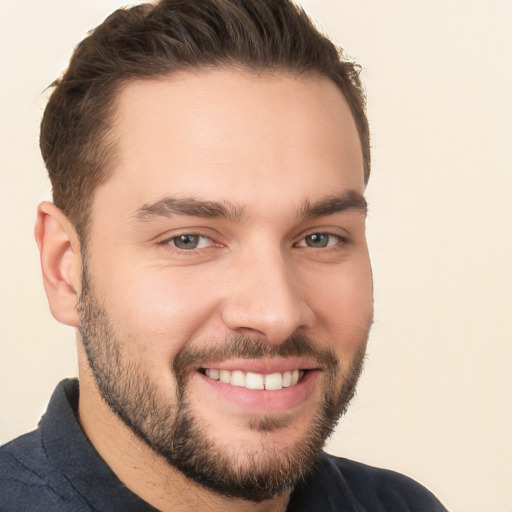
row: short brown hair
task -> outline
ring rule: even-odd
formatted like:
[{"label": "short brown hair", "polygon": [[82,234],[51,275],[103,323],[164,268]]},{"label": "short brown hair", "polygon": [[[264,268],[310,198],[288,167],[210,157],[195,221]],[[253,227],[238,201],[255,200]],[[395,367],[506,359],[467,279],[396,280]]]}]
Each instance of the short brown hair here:
[{"label": "short brown hair", "polygon": [[333,80],[345,96],[357,126],[363,153],[365,182],[370,174],[370,154],[369,131],[365,108],[365,98],[359,77],[359,67],[345,57],[344,52],[318,31],[303,10],[288,0],[161,0],[155,4],[148,3],[115,11],[76,47],[68,68],[60,79],[56,80],[41,123],[40,147],[52,184],[54,202],[69,218],[82,238],[86,237],[88,217],[96,187],[108,180],[115,161],[115,142],[111,127],[116,95],[122,83],[139,78],[158,78],[177,71],[212,66],[240,66],[258,71],[283,71],[324,75]]}]

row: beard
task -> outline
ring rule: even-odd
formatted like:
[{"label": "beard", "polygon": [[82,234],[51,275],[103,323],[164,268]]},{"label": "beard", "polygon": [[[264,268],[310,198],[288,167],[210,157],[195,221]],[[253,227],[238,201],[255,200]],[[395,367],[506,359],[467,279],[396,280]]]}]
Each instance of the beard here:
[{"label": "beard", "polygon": [[[321,450],[355,393],[355,388],[363,366],[368,330],[361,337],[360,349],[347,372],[341,372],[340,364],[333,351],[302,335],[291,336],[279,345],[270,345],[261,340],[235,335],[219,343],[210,343],[204,348],[185,345],[180,349],[170,367],[176,382],[176,392],[172,397],[162,389],[148,367],[144,366],[140,359],[127,357],[124,347],[129,345],[131,338],[121,335],[109,316],[107,310],[96,297],[85,265],[82,277],[82,291],[78,303],[81,340],[100,395],[114,414],[144,443],[174,468],[199,485],[223,496],[257,502],[276,497],[290,491],[312,471]],[[209,425],[194,413],[187,383],[192,373],[205,362],[213,362],[234,358],[308,357],[317,361],[323,372],[322,399],[314,412],[311,426],[303,438],[291,446],[280,446],[272,441],[272,432],[284,428],[298,419],[291,412],[247,418],[247,429],[261,433],[261,440],[256,448],[239,447],[238,455],[228,453],[229,439],[224,447],[209,434]]]}]

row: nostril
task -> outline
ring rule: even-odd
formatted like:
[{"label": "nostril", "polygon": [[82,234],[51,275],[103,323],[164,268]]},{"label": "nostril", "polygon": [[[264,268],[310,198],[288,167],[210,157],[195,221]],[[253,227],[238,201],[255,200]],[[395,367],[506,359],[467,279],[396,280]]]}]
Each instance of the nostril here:
[{"label": "nostril", "polygon": [[258,337],[272,344],[279,344],[299,330],[311,327],[314,322],[315,315],[306,302],[303,292],[297,285],[296,280],[291,276],[289,267],[278,267],[285,262],[271,264],[271,258],[267,258],[269,264],[261,271],[261,257],[259,261],[253,260],[253,264],[237,275],[239,279],[230,282],[229,294],[224,300],[222,306],[222,320],[230,331],[253,337]]}]

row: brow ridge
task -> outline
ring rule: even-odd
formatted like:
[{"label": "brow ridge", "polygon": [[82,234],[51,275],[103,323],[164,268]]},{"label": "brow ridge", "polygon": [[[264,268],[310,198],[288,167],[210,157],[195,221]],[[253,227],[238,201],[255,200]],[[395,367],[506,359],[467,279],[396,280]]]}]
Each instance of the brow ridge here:
[{"label": "brow ridge", "polygon": [[355,210],[366,216],[368,208],[367,202],[363,195],[353,190],[349,190],[338,194],[331,195],[314,202],[308,200],[304,202],[299,211],[299,217],[303,219],[310,219],[344,212],[350,210]]},{"label": "brow ridge", "polygon": [[[167,196],[152,203],[146,203],[135,212],[135,219],[140,222],[146,222],[156,218],[165,218],[177,216],[192,216],[206,218],[218,218],[236,221],[243,221],[246,217],[245,207],[228,201],[217,202],[219,201],[199,200],[191,197],[185,198]],[[305,220],[339,213],[349,210],[356,210],[366,216],[368,205],[363,195],[353,190],[350,190],[328,196],[313,202],[307,200],[298,208],[298,218]]]},{"label": "brow ridge", "polygon": [[221,218],[233,220],[242,220],[245,216],[245,210],[243,206],[236,205],[228,201],[216,202],[218,201],[206,201],[193,198],[179,198],[171,196],[167,196],[152,203],[145,204],[135,212],[135,218],[142,222],[161,217],[165,218],[175,216],[193,216],[207,218]]}]

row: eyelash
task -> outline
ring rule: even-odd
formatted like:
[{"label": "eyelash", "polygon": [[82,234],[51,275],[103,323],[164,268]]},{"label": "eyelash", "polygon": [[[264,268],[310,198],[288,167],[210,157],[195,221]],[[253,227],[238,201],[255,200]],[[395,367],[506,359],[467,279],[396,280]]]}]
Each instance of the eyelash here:
[{"label": "eyelash", "polygon": [[[175,249],[181,252],[186,253],[192,253],[199,250],[206,249],[212,245],[215,245],[210,237],[196,233],[182,233],[184,234],[177,235],[162,241],[158,245],[167,246],[171,245]],[[208,241],[208,245],[204,247],[184,248],[176,246],[175,242],[186,237],[195,238],[205,241]],[[198,242],[201,244],[201,241]]]},{"label": "eyelash", "polygon": [[[216,245],[212,238],[198,233],[185,233],[168,238],[157,244],[166,247],[171,246],[173,249],[186,254],[192,254],[198,251],[204,250]],[[345,246],[349,244],[349,239],[338,234],[327,232],[322,232],[318,231],[303,236],[300,241],[294,244],[294,247],[300,247],[316,249],[334,249],[338,246]],[[207,245],[202,247],[185,248],[177,246],[175,242],[188,237],[199,239],[199,245],[201,245],[201,241],[207,241]],[[328,237],[328,239],[325,246],[315,247],[307,244],[307,239],[312,239],[312,237]]]},{"label": "eyelash", "polygon": [[[333,248],[338,245],[345,245],[349,242],[347,238],[342,236],[338,234],[326,232],[314,232],[304,236],[299,242],[295,245],[299,247],[306,247],[315,248],[307,244],[306,239],[312,239],[312,237],[328,237],[327,245],[319,247],[315,247],[318,249],[326,249]],[[334,238],[334,243],[328,243],[333,240]]]}]

